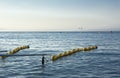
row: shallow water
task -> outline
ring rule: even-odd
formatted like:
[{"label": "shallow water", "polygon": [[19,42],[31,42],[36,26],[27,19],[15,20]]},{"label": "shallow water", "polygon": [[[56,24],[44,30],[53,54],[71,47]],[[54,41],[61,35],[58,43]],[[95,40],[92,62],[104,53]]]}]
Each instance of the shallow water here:
[{"label": "shallow water", "polygon": [[[18,54],[40,54],[44,53],[46,54],[50,54],[49,56],[45,56],[48,61],[45,65],[41,65],[41,56],[37,56],[15,57],[8,57],[4,62],[0,59],[0,78],[120,78],[120,32],[112,32],[114,33],[106,32],[99,32],[101,33],[95,32],[0,32],[0,53],[3,55],[5,50],[9,51],[19,46],[24,45],[30,45],[30,49],[23,50],[17,53]],[[70,56],[64,57],[53,62],[50,59],[51,55],[57,54],[61,52],[67,51],[75,48],[84,47],[90,46],[91,45],[97,45],[99,49],[93,50],[89,52],[82,52],[76,53]]]}]

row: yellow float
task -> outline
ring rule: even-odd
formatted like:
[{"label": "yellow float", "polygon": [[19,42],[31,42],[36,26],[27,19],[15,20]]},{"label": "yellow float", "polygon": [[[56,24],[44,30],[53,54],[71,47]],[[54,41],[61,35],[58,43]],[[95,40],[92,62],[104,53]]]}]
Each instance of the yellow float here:
[{"label": "yellow float", "polygon": [[64,52],[63,55],[66,56],[70,53],[67,52]]},{"label": "yellow float", "polygon": [[[14,49],[13,50],[6,53],[7,54],[11,55],[16,53],[21,50],[29,48],[29,45],[23,45],[25,46],[21,46]],[[2,59],[4,59],[8,57],[9,56],[1,56]]]},{"label": "yellow float", "polygon": [[82,52],[89,51],[95,49],[97,49],[97,46],[88,46],[90,47],[80,48],[72,49],[72,50],[64,52],[65,53],[61,53],[57,55],[53,55],[51,58],[52,61],[54,61],[65,56],[67,56],[73,54],[77,52],[79,52],[84,51]]}]

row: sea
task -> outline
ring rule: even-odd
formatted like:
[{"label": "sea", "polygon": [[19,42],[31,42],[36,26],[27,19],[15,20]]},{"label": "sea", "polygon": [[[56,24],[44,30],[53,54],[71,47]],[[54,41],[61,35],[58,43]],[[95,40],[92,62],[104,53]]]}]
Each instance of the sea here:
[{"label": "sea", "polygon": [[[4,60],[0,59],[0,78],[120,78],[120,33],[119,31],[107,32],[101,31],[97,31],[91,32],[93,31],[85,32],[65,31],[56,32],[58,31],[54,32],[0,32],[0,54],[5,54],[10,51],[17,47],[25,45],[29,45],[31,47],[28,49],[21,50],[15,54],[19,54],[46,54],[48,55],[45,55],[45,63],[46,64],[42,65],[41,60],[42,56],[10,56],[5,59]],[[78,52],[71,55],[60,58],[54,61],[51,60],[51,57],[54,55],[77,48],[81,48],[91,46],[92,46],[94,45],[98,46],[98,48],[94,50],[83,52]]]}]

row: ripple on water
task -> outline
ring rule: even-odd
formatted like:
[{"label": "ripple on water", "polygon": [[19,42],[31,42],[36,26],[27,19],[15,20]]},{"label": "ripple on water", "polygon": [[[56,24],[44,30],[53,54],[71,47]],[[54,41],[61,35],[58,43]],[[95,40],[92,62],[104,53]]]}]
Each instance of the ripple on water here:
[{"label": "ripple on water", "polygon": [[[8,32],[10,33],[0,33],[0,36],[2,36],[0,40],[1,44],[1,50],[11,50],[19,45],[30,44],[30,49],[23,50],[18,53],[23,54],[31,54],[44,53],[53,54],[51,55],[57,54],[61,52],[67,51],[71,49],[81,47],[85,47],[91,45],[98,45],[98,49],[89,51],[90,52],[79,52],[70,56],[64,57],[53,62],[50,61],[44,66],[41,65],[41,57],[11,57],[7,58],[5,63],[4,64],[1,60],[0,63],[0,78],[120,78],[120,69],[119,71],[120,65],[120,56],[119,51],[120,53],[120,46],[119,48],[120,42],[120,37],[119,33],[115,33],[110,35],[110,33],[91,33],[89,32],[85,33],[75,32],[77,33],[68,32],[60,33],[56,32],[52,33],[45,33],[35,32],[29,33],[31,32],[21,33],[12,33]],[[45,57],[48,59],[51,57]],[[20,37],[15,37],[15,36],[19,36]]]}]

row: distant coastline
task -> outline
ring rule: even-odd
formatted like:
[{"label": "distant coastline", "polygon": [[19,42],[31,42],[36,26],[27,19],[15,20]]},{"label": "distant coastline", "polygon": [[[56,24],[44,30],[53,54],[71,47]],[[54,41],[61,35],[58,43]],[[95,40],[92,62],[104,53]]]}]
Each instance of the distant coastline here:
[{"label": "distant coastline", "polygon": [[98,32],[99,33],[103,33],[101,32],[108,33],[120,32],[120,31],[0,31],[1,32],[12,32],[10,33],[14,32],[12,33],[19,32],[19,33],[22,32],[20,33],[25,32],[32,32],[30,33],[35,32],[43,33],[41,32],[46,33],[44,32],[49,33],[55,33],[53,32],[57,33],[56,32],[60,33],[64,33],[65,32],[66,33],[67,32],[71,33],[69,32],[75,33],[73,32],[77,33],[75,32],[85,33],[89,32],[94,33]]}]

